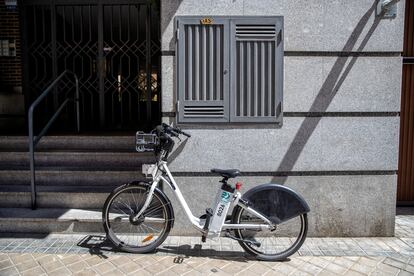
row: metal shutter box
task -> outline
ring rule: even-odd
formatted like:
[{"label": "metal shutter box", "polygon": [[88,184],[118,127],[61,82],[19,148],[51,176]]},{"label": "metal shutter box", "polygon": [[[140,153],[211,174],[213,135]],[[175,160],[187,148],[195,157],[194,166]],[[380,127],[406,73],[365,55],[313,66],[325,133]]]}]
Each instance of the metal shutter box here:
[{"label": "metal shutter box", "polygon": [[275,123],[282,124],[283,57],[283,17],[249,17],[240,16],[236,17],[214,16],[210,17],[192,16],[180,16],[176,18],[177,50],[177,98],[178,123],[229,122],[239,122]]}]

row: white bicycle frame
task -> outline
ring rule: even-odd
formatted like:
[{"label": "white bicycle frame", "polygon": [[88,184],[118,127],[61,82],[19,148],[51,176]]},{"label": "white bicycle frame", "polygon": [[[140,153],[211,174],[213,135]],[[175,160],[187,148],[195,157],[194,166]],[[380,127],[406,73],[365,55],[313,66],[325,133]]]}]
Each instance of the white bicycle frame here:
[{"label": "white bicycle frame", "polygon": [[[193,214],[173,177],[167,165],[167,161],[160,161],[156,164],[149,167],[149,173],[152,174],[153,180],[149,193],[141,210],[137,214],[133,219],[138,219],[145,211],[150,204],[155,189],[160,181],[167,183],[179,201],[192,225],[198,230],[203,233],[207,232],[204,229],[205,219],[201,219],[193,215]],[[223,223],[222,230],[229,229],[260,229],[258,230],[274,229],[274,224],[266,217],[252,208],[243,204],[240,200],[241,196],[240,192],[236,191],[231,202],[231,206],[239,205],[241,207],[251,214],[263,220],[264,224],[231,224]],[[164,172],[165,173],[168,178],[165,177]],[[227,213],[223,215],[227,216]]]}]

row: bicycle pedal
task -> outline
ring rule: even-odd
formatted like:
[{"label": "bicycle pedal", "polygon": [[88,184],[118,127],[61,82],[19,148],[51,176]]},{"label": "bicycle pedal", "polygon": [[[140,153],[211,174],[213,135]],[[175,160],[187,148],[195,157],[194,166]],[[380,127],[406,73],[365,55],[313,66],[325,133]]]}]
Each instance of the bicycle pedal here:
[{"label": "bicycle pedal", "polygon": [[211,216],[212,218],[213,212],[211,208],[207,208],[206,211],[206,215],[205,213],[206,218],[204,219],[206,219],[203,229],[206,233],[207,232],[209,227]]}]

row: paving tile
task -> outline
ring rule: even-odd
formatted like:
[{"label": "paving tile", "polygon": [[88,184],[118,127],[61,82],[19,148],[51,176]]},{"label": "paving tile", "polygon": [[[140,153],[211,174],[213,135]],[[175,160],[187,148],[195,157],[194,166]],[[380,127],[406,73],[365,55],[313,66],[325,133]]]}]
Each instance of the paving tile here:
[{"label": "paving tile", "polygon": [[175,272],[168,269],[166,270],[165,270],[161,272],[156,274],[158,276],[172,276],[181,275],[179,274],[178,274]]},{"label": "paving tile", "polygon": [[128,274],[136,271],[142,269],[142,265],[135,262],[130,262],[122,266],[116,268],[118,268],[118,269],[126,274]]},{"label": "paving tile", "polygon": [[22,263],[27,261],[34,260],[31,254],[25,253],[27,254],[12,254],[11,253],[10,258],[15,265]]},{"label": "paving tile", "polygon": [[265,273],[273,270],[273,268],[266,265],[266,263],[262,262],[256,262],[246,270],[253,272],[251,273],[256,274],[265,274]]},{"label": "paving tile", "polygon": [[120,266],[124,265],[132,261],[131,260],[128,256],[114,256],[109,259],[109,261],[117,267]]},{"label": "paving tile", "polygon": [[288,265],[290,264],[283,263],[282,264],[275,267],[273,269],[277,274],[282,273],[280,274],[288,275],[297,270],[295,267]]},{"label": "paving tile", "polygon": [[94,269],[95,270],[99,273],[102,274],[104,274],[115,269],[115,266],[109,262],[104,262],[106,263],[101,263],[95,266]]},{"label": "paving tile", "polygon": [[247,269],[249,267],[253,265],[253,263],[249,262],[229,262],[229,263],[221,268],[222,271],[229,274],[234,274]]},{"label": "paving tile", "polygon": [[400,271],[398,274],[398,276],[412,276],[413,274],[409,272],[405,271]]},{"label": "paving tile", "polygon": [[140,269],[140,270],[130,273],[127,275],[132,275],[147,276],[152,276],[153,274],[145,269]]},{"label": "paving tile", "polygon": [[48,272],[48,276],[67,276],[72,275],[71,271],[65,267],[62,267],[58,269],[51,272]]},{"label": "paving tile", "polygon": [[42,268],[48,273],[52,272],[63,267],[64,265],[59,261],[52,261],[54,262],[50,262],[42,264]]},{"label": "paving tile", "polygon": [[370,266],[366,265],[363,265],[359,263],[355,263],[350,269],[354,271],[359,272],[363,274],[367,275],[374,270],[375,270],[375,267]]},{"label": "paving tile", "polygon": [[97,272],[92,269],[92,268],[89,267],[79,272],[77,272],[71,275],[78,276],[89,276],[98,275]]},{"label": "paving tile", "polygon": [[318,275],[319,276],[333,276],[340,275],[335,273],[334,273],[330,271],[325,270],[321,271]]},{"label": "paving tile", "polygon": [[121,271],[117,269],[115,269],[110,271],[109,271],[106,273],[102,275],[109,276],[123,276],[126,274]]},{"label": "paving tile", "polygon": [[2,261],[0,261],[0,270],[14,265],[13,264],[11,261],[12,260],[6,259]]},{"label": "paving tile", "polygon": [[404,262],[400,260],[398,260],[394,258],[387,258],[382,262],[385,264],[398,268],[402,269],[406,266],[405,262]]},{"label": "paving tile", "polygon": [[214,260],[210,260],[201,265],[196,267],[196,270],[203,274],[208,274],[212,272],[212,268],[214,270],[219,270],[220,268],[215,264]]},{"label": "paving tile", "polygon": [[357,262],[346,258],[337,258],[334,260],[334,264],[336,264],[347,269],[348,269],[356,263]]},{"label": "paving tile", "polygon": [[404,268],[404,270],[410,272],[414,274],[414,266],[409,264],[407,264]]},{"label": "paving tile", "polygon": [[349,276],[359,276],[368,275],[370,274],[366,274],[350,269],[352,270],[349,270],[342,275]]},{"label": "paving tile", "polygon": [[63,264],[68,265],[78,262],[82,260],[82,257],[79,255],[60,255],[60,260]]},{"label": "paving tile", "polygon": [[167,269],[168,267],[160,263],[156,263],[145,267],[145,270],[153,274],[156,274],[161,272]]},{"label": "paving tile", "polygon": [[2,261],[7,259],[8,261],[9,257],[8,254],[2,253],[0,251],[0,261]]},{"label": "paving tile", "polygon": [[78,261],[80,262],[72,263],[66,266],[72,273],[76,273],[81,271],[89,267],[89,266],[86,262],[82,261]]},{"label": "paving tile", "polygon": [[11,267],[0,269],[0,275],[6,275],[8,276],[19,275],[19,273],[16,268],[12,266],[13,267]]},{"label": "paving tile", "polygon": [[195,269],[191,266],[185,263],[179,263],[181,264],[176,264],[176,265],[171,267],[171,271],[180,275],[182,275],[186,273],[194,270]]},{"label": "paving tile", "polygon": [[332,263],[328,264],[325,268],[327,270],[337,274],[344,274],[348,269],[344,267],[334,263]]},{"label": "paving tile", "polygon": [[383,263],[379,263],[378,265],[377,263],[376,270],[383,271],[384,273],[393,274],[391,275],[396,275],[400,270],[400,269],[387,265]]},{"label": "paving tile", "polygon": [[46,275],[45,271],[39,266],[38,266],[36,267],[35,267],[31,269],[21,272],[20,271],[20,275],[25,276],[35,276]]},{"label": "paving tile", "polygon": [[156,260],[155,258],[149,255],[144,255],[146,256],[139,256],[139,257],[134,259],[135,264],[141,266],[139,267],[145,268],[145,267],[153,264]]},{"label": "paving tile", "polygon": [[20,263],[16,265],[15,266],[20,273],[22,272],[39,266],[38,262],[33,259],[32,259],[25,262]]},{"label": "paving tile", "polygon": [[105,259],[99,257],[95,255],[93,255],[88,258],[84,260],[88,265],[92,267],[101,263],[105,262]]},{"label": "paving tile", "polygon": [[303,265],[299,266],[300,270],[303,271],[307,272],[313,275],[315,275],[322,271],[324,269],[320,267],[312,264],[310,263],[305,262]]}]

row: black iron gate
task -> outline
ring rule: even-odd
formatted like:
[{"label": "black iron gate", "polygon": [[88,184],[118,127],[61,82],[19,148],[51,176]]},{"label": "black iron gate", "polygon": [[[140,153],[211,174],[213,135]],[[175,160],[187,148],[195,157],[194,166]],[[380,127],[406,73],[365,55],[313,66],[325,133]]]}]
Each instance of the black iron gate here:
[{"label": "black iron gate", "polygon": [[[80,82],[82,126],[91,129],[149,129],[160,121],[160,50],[159,1],[124,1],[91,0],[85,1],[69,0],[23,0],[22,5],[24,69],[24,85],[27,105],[31,103],[60,73],[67,69],[77,73]],[[42,107],[42,114],[46,115],[57,107],[60,95],[69,93],[69,80],[61,85]],[[72,110],[68,109],[62,120],[69,122]],[[70,127],[69,123],[63,125]]]}]

